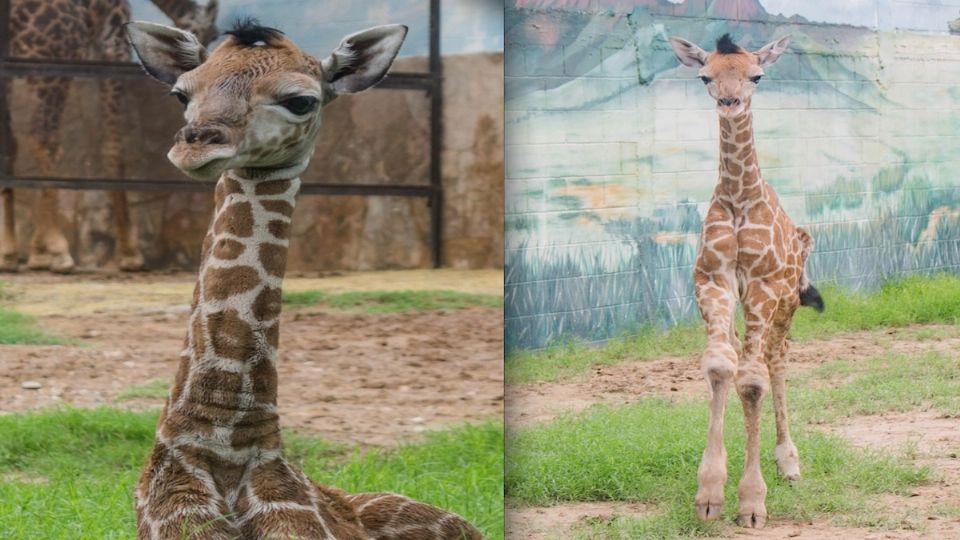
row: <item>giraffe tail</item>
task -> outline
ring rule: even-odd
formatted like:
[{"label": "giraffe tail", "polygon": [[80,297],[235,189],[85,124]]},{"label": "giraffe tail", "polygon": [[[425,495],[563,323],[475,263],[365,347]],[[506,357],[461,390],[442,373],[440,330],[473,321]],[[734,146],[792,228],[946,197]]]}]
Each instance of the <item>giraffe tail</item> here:
[{"label": "giraffe tail", "polygon": [[805,263],[809,254],[813,247],[813,239],[807,231],[801,228],[797,228],[797,232],[803,245],[802,250],[803,272],[800,278],[799,289],[800,305],[814,308],[818,312],[823,312],[825,308],[825,304],[820,293],[810,282],[806,274]]}]

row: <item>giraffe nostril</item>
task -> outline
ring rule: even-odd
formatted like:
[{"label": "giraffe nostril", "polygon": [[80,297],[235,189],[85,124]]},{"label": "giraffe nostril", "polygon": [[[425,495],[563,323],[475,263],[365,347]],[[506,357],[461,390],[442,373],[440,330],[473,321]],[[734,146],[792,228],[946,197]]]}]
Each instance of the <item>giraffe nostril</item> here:
[{"label": "giraffe nostril", "polygon": [[204,144],[225,144],[229,141],[226,131],[217,127],[184,127],[178,134],[177,139],[188,144],[193,144],[197,143]]}]

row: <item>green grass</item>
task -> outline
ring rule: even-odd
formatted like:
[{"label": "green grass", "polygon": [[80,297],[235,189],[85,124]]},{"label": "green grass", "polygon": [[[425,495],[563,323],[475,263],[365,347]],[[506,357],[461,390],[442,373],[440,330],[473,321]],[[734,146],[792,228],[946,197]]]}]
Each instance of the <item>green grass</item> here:
[{"label": "green grass", "polygon": [[[822,287],[821,292],[826,304],[826,312],[818,313],[808,308],[800,308],[794,318],[791,335],[796,340],[811,340],[846,332],[905,326],[921,323],[938,323],[953,324],[960,321],[960,278],[950,274],[939,274],[925,277],[914,276],[890,282],[875,292],[867,294],[844,290],[829,284]],[[505,375],[508,383],[558,380],[582,373],[597,364],[612,364],[630,360],[644,360],[669,355],[693,355],[705,347],[705,331],[702,323],[698,320],[679,324],[664,332],[648,328],[612,340],[601,346],[570,342],[538,351],[522,351],[510,354],[505,363]]]},{"label": "green grass", "polygon": [[284,293],[283,302],[291,306],[321,304],[333,309],[363,311],[369,313],[391,313],[425,311],[445,309],[463,309],[471,307],[503,307],[503,299],[500,295],[474,294],[445,290],[370,291],[357,291],[340,293],[318,290],[307,291]]},{"label": "green grass", "polygon": [[[585,538],[680,538],[722,534],[722,526],[697,521],[693,511],[697,469],[706,438],[708,410],[705,402],[650,397],[624,407],[595,406],[582,413],[512,432],[507,442],[506,487],[508,496],[519,504],[545,505],[566,501],[637,501],[655,506],[649,517],[625,517],[586,524],[576,533]],[[767,509],[771,517],[807,520],[826,515],[844,524],[878,528],[923,527],[922,519],[915,522],[904,512],[877,509],[871,496],[880,493],[908,494],[912,487],[930,480],[931,470],[913,465],[910,448],[899,456],[858,450],[840,438],[820,432],[814,425],[850,416],[932,408],[945,415],[960,415],[960,360],[950,355],[932,353],[917,356],[889,355],[853,362],[838,359],[792,381],[789,390],[794,438],[800,453],[804,480],[792,485],[778,477],[772,453],[775,442],[771,399],[765,399],[762,433],[762,468],[769,487]],[[736,484],[742,470],[744,439],[742,409],[735,395],[730,395],[726,426],[729,472],[724,523],[730,523],[736,512]],[[944,515],[956,511],[956,505],[937,510]]]},{"label": "green grass", "polygon": [[[157,414],[104,408],[92,410],[72,409],[0,416],[0,539],[133,539],[135,528],[132,493],[141,468],[152,445]],[[288,454],[317,480],[351,490],[398,491],[460,513],[483,529],[491,538],[502,539],[502,486],[503,432],[501,423],[485,423],[429,434],[422,442],[406,444],[394,449],[363,453],[302,435],[288,437]]]},{"label": "green grass", "polygon": [[163,399],[168,396],[171,384],[170,380],[166,379],[154,379],[141,385],[137,385],[126,388],[120,391],[115,399],[118,401],[125,401],[138,398],[159,399]]},{"label": "green grass", "polygon": [[33,318],[7,308],[0,306],[0,345],[53,345],[71,343],[68,339],[44,331],[39,328]]}]

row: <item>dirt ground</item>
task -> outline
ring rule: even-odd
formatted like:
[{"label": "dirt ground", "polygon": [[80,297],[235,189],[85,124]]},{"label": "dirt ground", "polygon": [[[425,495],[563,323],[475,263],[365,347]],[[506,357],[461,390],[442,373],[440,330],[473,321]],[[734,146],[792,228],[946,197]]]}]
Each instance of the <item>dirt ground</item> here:
[{"label": "dirt ground", "polygon": [[[282,316],[279,361],[279,403],[283,425],[345,443],[388,445],[446,425],[498,417],[504,412],[502,310],[491,308],[375,315],[305,307],[285,310]],[[84,407],[101,406],[162,407],[162,398],[116,399],[123,390],[159,379],[172,380],[187,327],[188,307],[194,276],[187,274],[89,274],[63,277],[46,274],[3,275],[5,303],[35,316],[43,329],[82,341],[74,346],[0,346],[0,412],[29,410],[65,404]],[[288,279],[286,290],[452,289],[470,292],[502,292],[502,273],[493,271],[441,271],[382,272]],[[35,390],[21,388],[26,380],[41,383]]]},{"label": "dirt ground", "polygon": [[[934,481],[906,496],[889,495],[879,502],[882,507],[891,509],[891,516],[906,515],[902,529],[882,530],[839,526],[826,522],[801,523],[772,517],[764,530],[750,530],[729,526],[724,532],[734,538],[788,539],[792,538],[856,540],[896,539],[901,540],[943,540],[960,538],[960,519],[935,515],[938,507],[960,505],[960,418],[945,418],[929,410],[850,418],[839,424],[818,426],[848,439],[855,446],[896,452],[908,450],[917,457],[915,463],[931,467]],[[566,413],[580,411],[594,404],[626,404],[653,394],[707,399],[708,391],[695,357],[665,357],[656,360],[595,367],[588,373],[562,382],[507,385],[507,421],[509,426],[525,426],[546,421]],[[788,376],[804,372],[833,359],[861,360],[889,352],[916,354],[933,351],[955,354],[960,348],[960,334],[951,326],[926,325],[907,329],[848,333],[825,340],[792,343],[789,355]],[[620,502],[563,504],[550,507],[512,508],[508,513],[508,539],[541,540],[565,537],[565,532],[587,521],[612,519],[617,516],[637,516],[657,510],[640,504]],[[920,330],[942,334],[936,339],[916,339]]]}]

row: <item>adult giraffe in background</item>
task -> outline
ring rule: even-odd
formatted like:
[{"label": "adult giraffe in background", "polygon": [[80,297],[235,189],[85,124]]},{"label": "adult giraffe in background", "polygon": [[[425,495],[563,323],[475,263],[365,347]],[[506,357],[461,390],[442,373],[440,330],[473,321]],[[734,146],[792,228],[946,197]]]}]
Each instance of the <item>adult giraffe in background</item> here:
[{"label": "adult giraffe in background", "polygon": [[[127,0],[13,0],[11,4],[11,34],[10,53],[13,57],[67,60],[97,59],[106,61],[127,62],[131,60],[129,47],[122,28],[130,19],[130,7]],[[38,104],[32,113],[25,143],[37,163],[39,176],[50,176],[61,154],[60,130],[62,114],[71,84],[71,79],[60,77],[28,77],[27,90],[38,98]],[[68,243],[59,225],[58,190],[49,188],[39,190],[32,211],[32,221],[35,227],[29,250],[28,269],[47,269],[57,272],[70,272],[74,266]],[[100,79],[100,116],[103,126],[102,154],[107,175],[121,180],[125,175],[122,142],[121,107],[122,81]],[[191,0],[152,0],[175,24],[194,33],[207,44],[217,36],[216,20],[219,0],[210,0],[204,7]],[[122,270],[133,271],[142,269],[144,261],[137,244],[137,234],[129,216],[128,200],[125,192],[116,191],[112,193],[116,233],[115,252]],[[12,188],[4,188],[2,194],[4,216],[0,236],[0,271],[17,271],[19,262],[14,220],[14,196]],[[5,150],[11,157],[6,169],[12,172],[15,147],[8,123],[4,124],[10,144]]]},{"label": "adult giraffe in background", "polygon": [[[800,304],[823,310],[822,298],[806,277],[805,262],[814,242],[809,234],[794,224],[779,203],[776,192],[761,176],[754,144],[751,105],[752,96],[763,75],[763,68],[774,63],[786,49],[790,38],[784,37],[752,53],[738,47],[727,34],[718,40],[716,50],[709,54],[689,41],[675,37],[670,39],[676,56],[685,65],[696,68],[710,96],[716,101],[720,125],[720,153],[719,180],[707,211],[695,267],[695,296],[708,333],[708,344],[700,362],[711,391],[710,420],[707,444],[698,473],[699,488],[695,500],[698,517],[707,520],[720,517],[724,500],[724,486],[727,475],[723,431],[725,407],[731,383],[735,384],[744,412],[747,436],[745,466],[738,490],[740,508],[737,523],[746,527],[763,527],[767,517],[765,505],[766,486],[761,473],[759,451],[760,414],[763,395],[772,387],[776,420],[777,441],[775,456],[780,474],[793,481],[800,478],[799,456],[788,429],[785,382],[786,337],[795,311]],[[735,328],[735,313],[738,302],[742,305],[746,327],[742,347]]]}]

